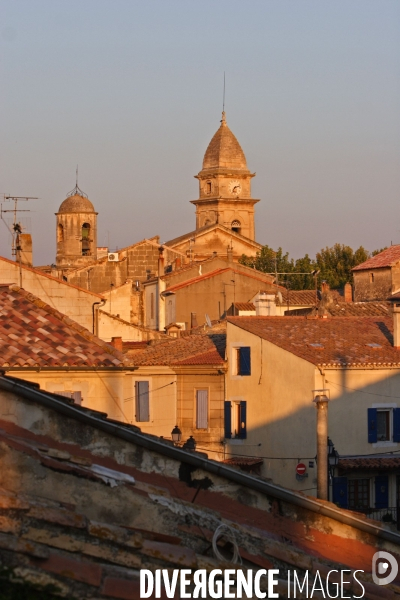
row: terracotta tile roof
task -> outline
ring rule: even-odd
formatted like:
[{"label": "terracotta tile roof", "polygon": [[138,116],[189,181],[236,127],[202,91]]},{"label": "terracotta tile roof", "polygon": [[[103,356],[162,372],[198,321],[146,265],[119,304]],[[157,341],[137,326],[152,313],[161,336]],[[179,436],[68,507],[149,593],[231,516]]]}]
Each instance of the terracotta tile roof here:
[{"label": "terracotta tile roof", "polygon": [[218,223],[213,224],[204,226],[198,229],[194,230],[190,232],[168,241],[163,245],[168,246],[173,246],[187,239],[200,236],[205,233],[214,229],[219,229],[228,233],[232,239],[236,238],[244,240],[250,245],[258,249],[262,249],[262,245],[257,242],[230,229]]},{"label": "terracotta tile roof", "polygon": [[196,333],[178,338],[171,338],[166,342],[158,340],[156,344],[148,346],[143,352],[135,354],[132,360],[136,366],[140,366],[163,365],[168,366],[177,365],[223,365],[225,361],[226,334],[220,333],[213,333],[207,334],[196,331]]},{"label": "terracotta tile roof", "polygon": [[327,312],[332,316],[359,316],[357,317],[366,316],[388,316],[390,313],[390,302],[384,302],[372,301],[370,302],[350,302],[348,303],[344,302],[331,304],[326,307]]},{"label": "terracotta tile roof", "polygon": [[352,271],[389,267],[395,264],[400,261],[400,245],[393,245],[383,251],[357,266],[352,269]]},{"label": "terracotta tile roof", "polygon": [[315,305],[316,301],[316,295],[315,290],[289,290],[284,289],[281,293],[285,304],[287,304],[289,298],[289,305],[293,306],[298,305],[298,306],[307,305]]},{"label": "terracotta tile roof", "polygon": [[321,366],[348,367],[360,366],[367,367],[375,367],[400,366],[400,350],[393,348],[393,320],[388,317],[341,317],[329,318],[279,317],[256,317],[228,317],[228,322],[254,334],[299,357],[313,364]]},{"label": "terracotta tile roof", "polygon": [[123,366],[124,356],[112,347],[101,340],[73,320],[46,304],[35,296],[16,286],[0,286],[0,366],[7,367],[24,367],[77,366],[100,367]]},{"label": "terracotta tile roof", "polygon": [[389,456],[385,455],[380,457],[376,456],[364,457],[340,458],[339,461],[338,466],[341,471],[364,470],[379,470],[398,469],[400,466],[400,456]]},{"label": "terracotta tile roof", "polygon": [[225,464],[239,466],[252,466],[259,465],[263,464],[263,459],[261,458],[247,457],[234,457],[232,458],[226,459],[223,461]]},{"label": "terracotta tile roof", "polygon": [[232,310],[233,305],[237,311],[255,311],[255,305],[251,302],[235,302],[237,303],[232,303],[232,304],[229,310]]}]

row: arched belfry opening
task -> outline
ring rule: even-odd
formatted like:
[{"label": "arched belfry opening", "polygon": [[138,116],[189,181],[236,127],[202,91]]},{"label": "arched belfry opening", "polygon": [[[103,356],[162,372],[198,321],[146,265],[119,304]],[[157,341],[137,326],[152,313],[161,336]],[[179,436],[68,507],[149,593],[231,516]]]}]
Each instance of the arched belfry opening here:
[{"label": "arched belfry opening", "polygon": [[241,224],[239,220],[235,219],[231,224],[231,230],[235,232],[240,234],[241,232]]},{"label": "arched belfry opening", "polygon": [[90,233],[91,227],[89,223],[85,222],[82,226],[82,256],[89,256],[91,255],[90,238]]},{"label": "arched belfry opening", "polygon": [[63,223],[58,223],[57,228],[57,241],[58,243],[62,243],[64,240],[64,228],[62,224]]}]

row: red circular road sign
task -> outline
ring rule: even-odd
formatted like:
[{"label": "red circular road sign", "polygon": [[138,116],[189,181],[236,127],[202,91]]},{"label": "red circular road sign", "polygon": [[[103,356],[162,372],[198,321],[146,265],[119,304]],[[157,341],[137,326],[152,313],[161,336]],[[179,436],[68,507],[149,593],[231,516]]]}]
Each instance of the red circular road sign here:
[{"label": "red circular road sign", "polygon": [[306,465],[303,463],[298,463],[296,466],[296,473],[301,476],[305,475],[306,471]]}]

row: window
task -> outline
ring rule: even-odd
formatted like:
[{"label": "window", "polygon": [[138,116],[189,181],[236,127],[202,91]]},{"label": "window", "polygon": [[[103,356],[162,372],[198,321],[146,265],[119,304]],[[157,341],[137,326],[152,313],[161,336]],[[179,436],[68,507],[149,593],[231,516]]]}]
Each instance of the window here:
[{"label": "window", "polygon": [[240,221],[236,220],[234,220],[231,224],[231,229],[236,232],[239,233],[240,233],[241,229],[241,225]]},{"label": "window", "polygon": [[250,347],[241,347],[237,348],[234,348],[234,352],[233,357],[234,357],[233,372],[234,375],[247,376],[251,376],[251,361],[250,357],[251,353],[250,351]]},{"label": "window", "polygon": [[377,410],[377,441],[390,441],[390,410]]},{"label": "window", "polygon": [[90,231],[90,224],[85,222],[82,226],[82,254],[83,256],[87,256],[91,254],[90,249],[90,241],[89,237]]},{"label": "window", "polygon": [[207,194],[211,194],[212,189],[212,185],[210,181],[206,182],[206,192]]},{"label": "window", "polygon": [[382,406],[382,408],[368,408],[368,443],[387,442],[400,443],[400,408],[391,408]]},{"label": "window", "polygon": [[369,277],[370,283],[374,283],[374,273],[369,273]]},{"label": "window", "polygon": [[150,420],[149,415],[149,381],[136,381],[135,384],[136,413],[135,417],[137,422],[147,422]]},{"label": "window", "polygon": [[59,222],[57,229],[57,241],[59,242],[63,242],[64,240],[64,228],[62,224],[60,223]]},{"label": "window", "polygon": [[247,438],[247,401],[240,401],[234,402],[226,401],[224,404],[224,420],[225,438],[229,439],[234,438],[243,439]]},{"label": "window", "polygon": [[154,319],[154,295],[152,292],[150,295],[150,318],[153,319]]},{"label": "window", "polygon": [[81,391],[57,391],[56,394],[69,398],[73,400],[75,404],[80,405],[82,404],[82,400]]},{"label": "window", "polygon": [[361,510],[368,509],[370,505],[370,479],[348,479],[348,509]]},{"label": "window", "polygon": [[196,390],[196,429],[208,429],[208,390]]}]

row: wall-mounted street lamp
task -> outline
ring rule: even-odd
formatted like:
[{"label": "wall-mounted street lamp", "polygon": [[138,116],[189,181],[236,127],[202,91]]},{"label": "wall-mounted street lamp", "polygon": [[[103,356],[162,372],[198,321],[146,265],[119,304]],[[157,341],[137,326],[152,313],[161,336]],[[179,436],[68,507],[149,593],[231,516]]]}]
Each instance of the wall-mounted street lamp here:
[{"label": "wall-mounted street lamp", "polygon": [[196,449],[196,442],[193,436],[190,436],[185,443],[184,443],[182,448],[188,450],[195,451]]},{"label": "wall-mounted street lamp", "polygon": [[171,433],[172,441],[175,443],[179,443],[181,440],[182,433],[177,424],[173,429]]}]

